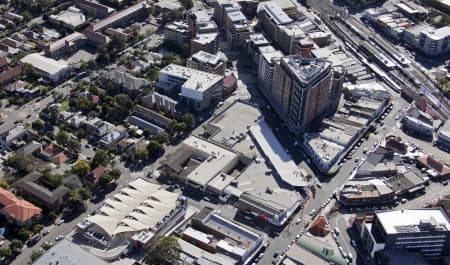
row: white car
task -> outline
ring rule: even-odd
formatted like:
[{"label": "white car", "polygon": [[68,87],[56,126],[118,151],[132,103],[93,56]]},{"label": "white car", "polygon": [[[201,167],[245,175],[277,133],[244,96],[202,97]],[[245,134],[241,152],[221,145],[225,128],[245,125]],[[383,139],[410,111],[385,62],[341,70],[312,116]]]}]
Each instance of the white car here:
[{"label": "white car", "polygon": [[299,217],[296,221],[296,225],[300,224],[301,220]]},{"label": "white car", "polygon": [[55,240],[55,241],[59,241],[63,239],[65,237],[62,235],[60,235],[56,237]]}]

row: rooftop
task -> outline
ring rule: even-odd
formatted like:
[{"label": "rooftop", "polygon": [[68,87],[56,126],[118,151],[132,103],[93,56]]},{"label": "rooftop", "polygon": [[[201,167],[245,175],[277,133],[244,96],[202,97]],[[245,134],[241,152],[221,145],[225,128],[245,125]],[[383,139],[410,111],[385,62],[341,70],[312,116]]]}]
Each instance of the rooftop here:
[{"label": "rooftop", "polygon": [[262,118],[257,125],[250,127],[250,132],[252,136],[258,144],[259,147],[264,154],[270,161],[278,175],[282,178],[281,179],[290,185],[296,187],[302,187],[307,185],[301,174],[299,169],[292,159],[292,157],[287,153],[278,140],[267,123]]},{"label": "rooftop", "polygon": [[186,89],[190,89],[198,91],[203,92],[210,88],[210,87],[223,79],[223,77],[218,75],[182,66],[175,64],[171,64],[160,70],[160,74],[165,74],[176,77],[182,80],[185,80],[185,83],[183,85]]},{"label": "rooftop", "polygon": [[27,201],[18,198],[11,192],[0,187],[0,210],[4,212],[16,220],[21,222],[25,222],[37,215],[37,216],[41,215],[42,210],[38,207]]},{"label": "rooftop", "polygon": [[192,136],[183,141],[183,146],[188,148],[194,151],[198,159],[202,160],[201,164],[194,169],[187,177],[187,179],[199,185],[204,186],[214,178],[218,174],[227,167],[235,161],[237,162],[238,155],[237,154],[219,146],[194,136]]},{"label": "rooftop", "polygon": [[298,79],[302,84],[306,86],[308,85],[325,72],[330,70],[331,66],[331,63],[325,60],[321,59],[303,58],[299,55],[290,55],[282,58],[282,60],[288,68]]},{"label": "rooftop", "polygon": [[68,43],[72,43],[80,39],[84,38],[84,34],[83,34],[79,32],[74,32],[74,33],[67,35],[67,36],[47,45],[46,49],[50,50],[48,51],[53,51],[65,46]]},{"label": "rooftop", "polygon": [[103,265],[108,265],[109,263],[105,262],[89,252],[84,250],[77,244],[73,243],[67,239],[63,239],[63,240],[51,248],[47,251],[39,258],[33,262],[33,265],[43,265],[56,264],[67,265],[84,265],[88,264]]},{"label": "rooftop", "polygon": [[144,8],[147,8],[147,6],[143,1],[123,10],[113,14],[93,25],[92,26],[92,31],[99,31],[104,30],[110,26],[113,23],[123,18],[128,16],[137,11]]},{"label": "rooftop", "polygon": [[110,198],[106,199],[103,206],[99,209],[98,214],[89,217],[88,221],[103,230],[105,234],[111,237],[124,233],[124,234],[137,232],[151,228],[157,229],[158,223],[168,216],[177,205],[178,194],[167,191],[159,185],[153,184],[141,178],[138,178],[119,191]]},{"label": "rooftop", "polygon": [[80,9],[73,7],[69,7],[66,11],[62,11],[56,15],[50,15],[50,19],[56,20],[64,23],[69,25],[73,27],[77,27],[81,25],[86,22],[86,17]]},{"label": "rooftop", "polygon": [[273,1],[269,1],[264,4],[264,9],[267,15],[272,19],[274,23],[278,25],[287,24],[288,24],[294,21],[280,8],[280,7],[277,3]]},{"label": "rooftop", "polygon": [[22,63],[26,63],[30,64],[35,68],[50,75],[54,75],[65,69],[69,68],[69,66],[65,61],[61,60],[56,60],[46,57],[43,55],[39,53],[32,53],[27,55],[20,60]]},{"label": "rooftop", "polygon": [[212,54],[201,50],[196,53],[192,55],[192,59],[198,62],[209,65],[214,66],[218,65],[221,61],[221,57],[215,54]]},{"label": "rooftop", "polygon": [[437,208],[432,208],[428,209],[410,209],[381,212],[376,212],[375,214],[383,227],[387,234],[415,232],[428,231],[432,230],[439,231],[439,230],[446,231],[450,230],[450,221],[443,209]]}]

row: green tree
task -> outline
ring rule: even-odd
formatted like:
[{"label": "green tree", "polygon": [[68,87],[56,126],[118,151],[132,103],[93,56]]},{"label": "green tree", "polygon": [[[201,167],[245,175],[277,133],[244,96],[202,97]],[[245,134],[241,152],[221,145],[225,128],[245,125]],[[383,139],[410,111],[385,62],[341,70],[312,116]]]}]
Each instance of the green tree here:
[{"label": "green tree", "polygon": [[76,210],[83,209],[85,205],[85,201],[82,197],[78,190],[76,190],[71,192],[68,200],[66,205],[66,209],[73,211]]},{"label": "green tree", "polygon": [[79,140],[75,138],[71,137],[68,141],[66,145],[67,148],[72,151],[78,152],[80,150],[81,146],[81,144]]},{"label": "green tree", "polygon": [[77,162],[72,166],[72,173],[76,174],[77,176],[81,178],[87,175],[91,170],[91,168],[88,162],[86,161],[81,160]]},{"label": "green tree", "polygon": [[116,53],[122,50],[126,47],[126,39],[120,34],[113,34],[109,43],[108,44],[108,51],[111,53]]},{"label": "green tree", "polygon": [[22,249],[23,245],[23,242],[21,240],[17,239],[12,239],[10,244],[9,247],[12,252],[18,252]]},{"label": "green tree", "polygon": [[139,149],[138,149],[135,154],[135,159],[139,161],[144,161],[148,159],[149,157],[149,153],[147,149],[143,148]]},{"label": "green tree", "polygon": [[100,149],[99,149],[96,151],[91,163],[91,168],[93,169],[99,166],[104,166],[108,165],[109,159],[109,155],[104,151]]},{"label": "green tree", "polygon": [[24,174],[28,173],[29,169],[28,171],[29,160],[26,158],[22,156],[18,156],[14,154],[9,156],[8,155],[7,162],[6,160],[8,166],[12,166],[11,167],[16,169],[20,174]]},{"label": "green tree", "polygon": [[175,127],[175,131],[180,132],[185,132],[187,130],[188,126],[187,127],[186,123],[182,122],[178,122],[180,123],[177,123]]},{"label": "green tree", "polygon": [[157,141],[155,140],[151,140],[147,146],[148,153],[150,157],[155,158],[159,156],[163,149],[162,145]]},{"label": "green tree", "polygon": [[1,248],[0,251],[0,257],[2,257],[6,258],[11,256],[12,254],[12,252],[10,248]]},{"label": "green tree", "polygon": [[41,250],[33,250],[31,255],[30,256],[31,261],[34,261],[38,259],[43,253]]},{"label": "green tree", "polygon": [[25,22],[27,22],[31,20],[32,19],[32,15],[29,13],[31,12],[25,11],[21,13],[23,14],[22,15]]},{"label": "green tree", "polygon": [[109,63],[111,59],[109,53],[109,52],[106,46],[102,45],[97,48],[97,54],[98,54],[96,59],[97,63],[101,64],[105,64]]},{"label": "green tree", "polygon": [[160,143],[160,144],[164,144],[168,142],[169,141],[169,137],[167,133],[165,132],[161,132],[155,136],[154,139]]},{"label": "green tree", "polygon": [[36,234],[43,230],[44,228],[45,227],[41,224],[37,224],[33,226],[32,231],[35,235]]},{"label": "green tree", "polygon": [[44,128],[45,124],[44,121],[40,120],[42,119],[38,119],[36,120],[32,123],[32,127],[34,130],[39,132],[40,131]]},{"label": "green tree", "polygon": [[46,182],[53,187],[56,188],[60,186],[62,182],[64,176],[59,174],[54,174],[49,171],[50,170],[45,170],[43,173],[43,178],[45,182]]},{"label": "green tree", "polygon": [[180,2],[184,9],[188,10],[192,8],[193,7],[193,3],[192,0],[180,0]]},{"label": "green tree", "polygon": [[5,181],[1,180],[3,181],[0,181],[0,187],[4,189],[8,189],[9,188],[9,184]]},{"label": "green tree", "polygon": [[195,119],[193,115],[189,113],[185,113],[187,114],[183,114],[181,119],[183,123],[185,123],[187,127],[187,128],[191,128],[193,127],[195,123]]},{"label": "green tree", "polygon": [[24,228],[20,228],[17,233],[20,238],[24,241],[28,240],[31,234],[31,231],[27,230],[29,229]]},{"label": "green tree", "polygon": [[180,258],[180,246],[176,237],[174,236],[165,237],[161,236],[157,236],[146,250],[146,254],[144,258],[145,264],[152,265],[163,265],[176,264]]},{"label": "green tree", "polygon": [[89,200],[91,198],[92,194],[90,190],[84,187],[82,187],[77,190],[77,191],[80,197],[83,201]]},{"label": "green tree", "polygon": [[56,137],[56,139],[57,143],[61,145],[66,146],[70,138],[70,137],[69,133],[63,130],[62,130],[60,131],[59,131]]},{"label": "green tree", "polygon": [[103,187],[112,182],[113,181],[113,177],[108,173],[104,173],[106,174],[101,175],[98,182],[101,187]]}]

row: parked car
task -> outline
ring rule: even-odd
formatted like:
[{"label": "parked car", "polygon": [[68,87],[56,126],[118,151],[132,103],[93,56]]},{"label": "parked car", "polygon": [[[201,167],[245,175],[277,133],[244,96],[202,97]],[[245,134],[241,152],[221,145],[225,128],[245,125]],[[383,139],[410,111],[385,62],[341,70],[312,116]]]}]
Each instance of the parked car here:
[{"label": "parked car", "polygon": [[56,237],[55,240],[55,241],[59,241],[63,239],[65,237],[62,235],[60,235]]}]

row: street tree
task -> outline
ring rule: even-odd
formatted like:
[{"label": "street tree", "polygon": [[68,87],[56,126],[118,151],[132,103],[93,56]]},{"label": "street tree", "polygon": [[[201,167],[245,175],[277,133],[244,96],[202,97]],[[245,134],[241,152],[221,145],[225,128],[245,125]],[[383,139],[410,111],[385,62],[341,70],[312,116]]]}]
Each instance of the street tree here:
[{"label": "street tree", "polygon": [[83,160],[81,160],[77,162],[72,166],[72,173],[76,174],[77,176],[81,178],[87,175],[91,170],[91,168],[88,162]]},{"label": "street tree", "polygon": [[62,130],[60,131],[59,131],[56,137],[56,139],[57,143],[61,145],[66,146],[70,138],[69,132]]},{"label": "street tree", "polygon": [[155,158],[159,156],[163,149],[162,145],[159,142],[155,140],[151,140],[147,146],[148,153],[151,158]]},{"label": "street tree", "polygon": [[180,246],[176,237],[174,236],[165,237],[163,236],[157,236],[153,241],[147,249],[144,259],[145,264],[150,265],[162,265],[177,264],[180,257]]},{"label": "street tree", "polygon": [[91,163],[91,168],[95,168],[99,166],[105,166],[108,164],[109,160],[109,155],[104,151],[100,149],[99,149],[96,151]]},{"label": "street tree", "polygon": [[32,129],[34,129],[34,130],[39,132],[40,131],[44,128],[45,124],[44,121],[40,120],[42,119],[39,119],[35,120],[32,124]]}]

